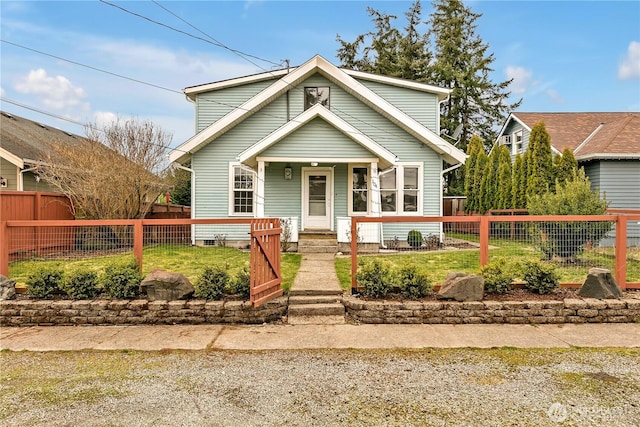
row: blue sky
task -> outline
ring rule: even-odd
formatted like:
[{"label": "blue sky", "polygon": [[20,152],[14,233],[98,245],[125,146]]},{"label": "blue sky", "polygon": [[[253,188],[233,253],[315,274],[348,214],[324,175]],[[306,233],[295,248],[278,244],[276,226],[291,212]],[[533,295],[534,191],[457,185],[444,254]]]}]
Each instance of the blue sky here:
[{"label": "blue sky", "polygon": [[[1,33],[0,53],[2,110],[79,134],[85,134],[81,126],[53,117],[60,116],[76,122],[104,123],[116,116],[150,119],[174,135],[172,146],[182,143],[193,134],[193,106],[180,91],[186,87],[278,68],[286,58],[294,65],[299,65],[318,53],[337,65],[337,35],[348,41],[373,29],[366,7],[398,16],[396,27],[405,26],[404,15],[412,1],[179,1],[112,1],[117,6],[209,41],[197,39],[167,28],[100,1],[43,1],[15,2],[1,0],[0,5]],[[513,77],[512,100],[524,98],[519,111],[553,112],[592,111],[640,111],[640,0],[627,1],[471,1],[465,3],[475,12],[481,14],[476,32],[494,56],[492,80],[497,83]],[[147,83],[143,84],[68,62],[74,62]],[[423,1],[423,19],[432,11],[430,1]],[[232,50],[255,56],[267,61],[241,55]]]}]

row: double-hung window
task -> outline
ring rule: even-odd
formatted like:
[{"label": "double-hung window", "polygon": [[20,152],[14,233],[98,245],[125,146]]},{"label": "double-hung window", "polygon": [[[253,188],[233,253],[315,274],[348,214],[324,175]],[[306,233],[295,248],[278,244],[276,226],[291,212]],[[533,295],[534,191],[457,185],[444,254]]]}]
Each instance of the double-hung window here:
[{"label": "double-hung window", "polygon": [[380,173],[380,179],[381,209],[383,214],[418,214],[422,211],[421,206],[421,193],[422,169],[420,164],[401,164],[391,169]]},{"label": "double-hung window", "polygon": [[351,180],[350,190],[351,196],[349,209],[352,214],[356,215],[360,214],[365,215],[369,213],[369,200],[370,188],[369,190],[370,183],[369,168],[366,166],[353,166],[350,167],[352,179]]},{"label": "double-hung window", "polygon": [[251,169],[243,165],[237,164],[230,164],[230,215],[254,215],[255,207],[256,173]]}]

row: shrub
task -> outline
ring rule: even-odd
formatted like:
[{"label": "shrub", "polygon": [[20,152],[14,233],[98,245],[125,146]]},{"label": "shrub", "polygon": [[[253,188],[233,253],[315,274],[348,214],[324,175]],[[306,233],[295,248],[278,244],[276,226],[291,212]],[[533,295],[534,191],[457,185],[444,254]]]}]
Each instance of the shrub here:
[{"label": "shrub", "polygon": [[233,288],[234,292],[246,299],[250,299],[250,270],[246,265],[236,276],[233,281]]},{"label": "shrub", "polygon": [[363,288],[363,296],[378,298],[386,296],[391,288],[390,271],[389,266],[375,259],[374,260],[367,262],[360,260],[356,276],[356,281],[358,286]]},{"label": "shrub", "polygon": [[106,267],[101,283],[104,290],[111,298],[134,298],[138,295],[141,276],[138,265],[135,259],[132,259],[126,263],[114,263]]},{"label": "shrub", "polygon": [[60,269],[52,267],[38,269],[29,275],[26,281],[27,288],[30,295],[36,298],[47,298],[52,294],[57,293],[61,290],[60,287],[63,277],[63,271]]},{"label": "shrub", "polygon": [[407,237],[407,242],[413,249],[419,248],[422,246],[423,238],[422,233],[418,230],[413,229],[415,230],[410,230]]},{"label": "shrub", "polygon": [[88,270],[79,270],[70,274],[63,283],[62,288],[67,294],[75,299],[86,299],[93,298],[99,294],[98,283],[98,276],[96,272]]},{"label": "shrub", "polygon": [[398,279],[398,283],[402,295],[407,298],[412,299],[417,299],[425,296],[433,289],[426,275],[419,273],[415,265],[408,265],[402,267],[397,273]]},{"label": "shrub", "polygon": [[230,277],[226,270],[216,266],[214,267],[207,267],[194,285],[196,297],[208,300],[219,300],[229,287],[230,281]]},{"label": "shrub", "polygon": [[489,293],[502,294],[512,289],[512,284],[514,280],[514,275],[512,266],[508,265],[507,261],[503,258],[497,258],[481,268],[481,274],[484,278],[485,291]]},{"label": "shrub", "polygon": [[523,279],[525,282],[527,288],[533,292],[541,294],[547,294],[559,287],[559,277],[553,266],[549,264],[542,263],[539,261],[526,261],[523,266]]}]

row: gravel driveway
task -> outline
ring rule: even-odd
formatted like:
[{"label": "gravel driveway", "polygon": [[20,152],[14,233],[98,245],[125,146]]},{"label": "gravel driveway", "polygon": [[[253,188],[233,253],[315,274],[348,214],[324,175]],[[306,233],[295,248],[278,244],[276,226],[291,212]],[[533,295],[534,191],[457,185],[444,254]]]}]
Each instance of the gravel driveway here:
[{"label": "gravel driveway", "polygon": [[640,354],[638,349],[501,349],[380,350],[257,351],[89,352],[1,352],[0,424],[10,426],[419,426],[637,426],[640,419]]}]

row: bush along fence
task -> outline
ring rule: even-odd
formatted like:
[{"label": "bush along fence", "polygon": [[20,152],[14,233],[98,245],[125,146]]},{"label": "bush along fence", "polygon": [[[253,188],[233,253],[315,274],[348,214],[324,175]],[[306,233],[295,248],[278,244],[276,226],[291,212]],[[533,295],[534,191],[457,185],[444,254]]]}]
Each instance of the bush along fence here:
[{"label": "bush along fence", "polygon": [[[417,263],[419,269],[428,275],[432,283],[442,282],[449,271],[459,271],[474,274],[507,270],[515,271],[513,278],[514,285],[526,284],[522,272],[533,267],[537,272],[556,276],[561,287],[579,287],[584,281],[591,267],[609,269],[622,290],[640,289],[640,213],[635,213],[594,216],[571,216],[567,215],[541,216],[522,215],[512,216],[414,217],[351,217],[351,236],[357,236],[362,223],[380,223],[382,251],[376,256],[385,254],[404,255],[408,263]],[[359,254],[359,238],[350,240],[352,293],[363,293],[364,289],[358,282],[359,268],[364,267],[369,254]]]},{"label": "bush along fence", "polygon": [[[117,270],[113,276],[121,277],[130,273],[130,269],[111,265],[125,262],[122,257],[133,256],[138,273],[142,271],[145,257],[154,257],[154,265],[169,271],[183,264],[187,270],[193,270],[193,266],[203,267],[208,260],[196,259],[196,248],[193,241],[184,241],[184,226],[201,227],[199,233],[211,239],[203,238],[202,245],[224,246],[226,241],[220,230],[232,230],[250,251],[250,258],[247,268],[249,301],[252,306],[257,307],[283,294],[280,253],[280,220],[276,218],[238,218],[234,219],[141,219],[137,220],[1,221],[0,226],[0,274],[8,277],[27,274],[43,261],[53,260],[57,263],[73,260],[86,260],[86,265],[63,281],[57,277],[55,269],[43,269],[39,278],[32,278],[30,294],[55,291],[46,282],[61,282],[67,289],[60,289],[73,298],[92,298],[96,296],[96,287],[92,285],[98,280],[95,265],[91,265],[92,260],[108,260],[108,264]],[[128,293],[121,289],[123,297],[135,297],[135,292]],[[157,240],[157,229],[163,229],[161,241]],[[119,282],[109,285],[118,289],[125,285]],[[167,238],[174,229],[175,239]],[[237,275],[245,277],[246,273],[240,271]],[[105,292],[108,286],[103,285]]]}]

